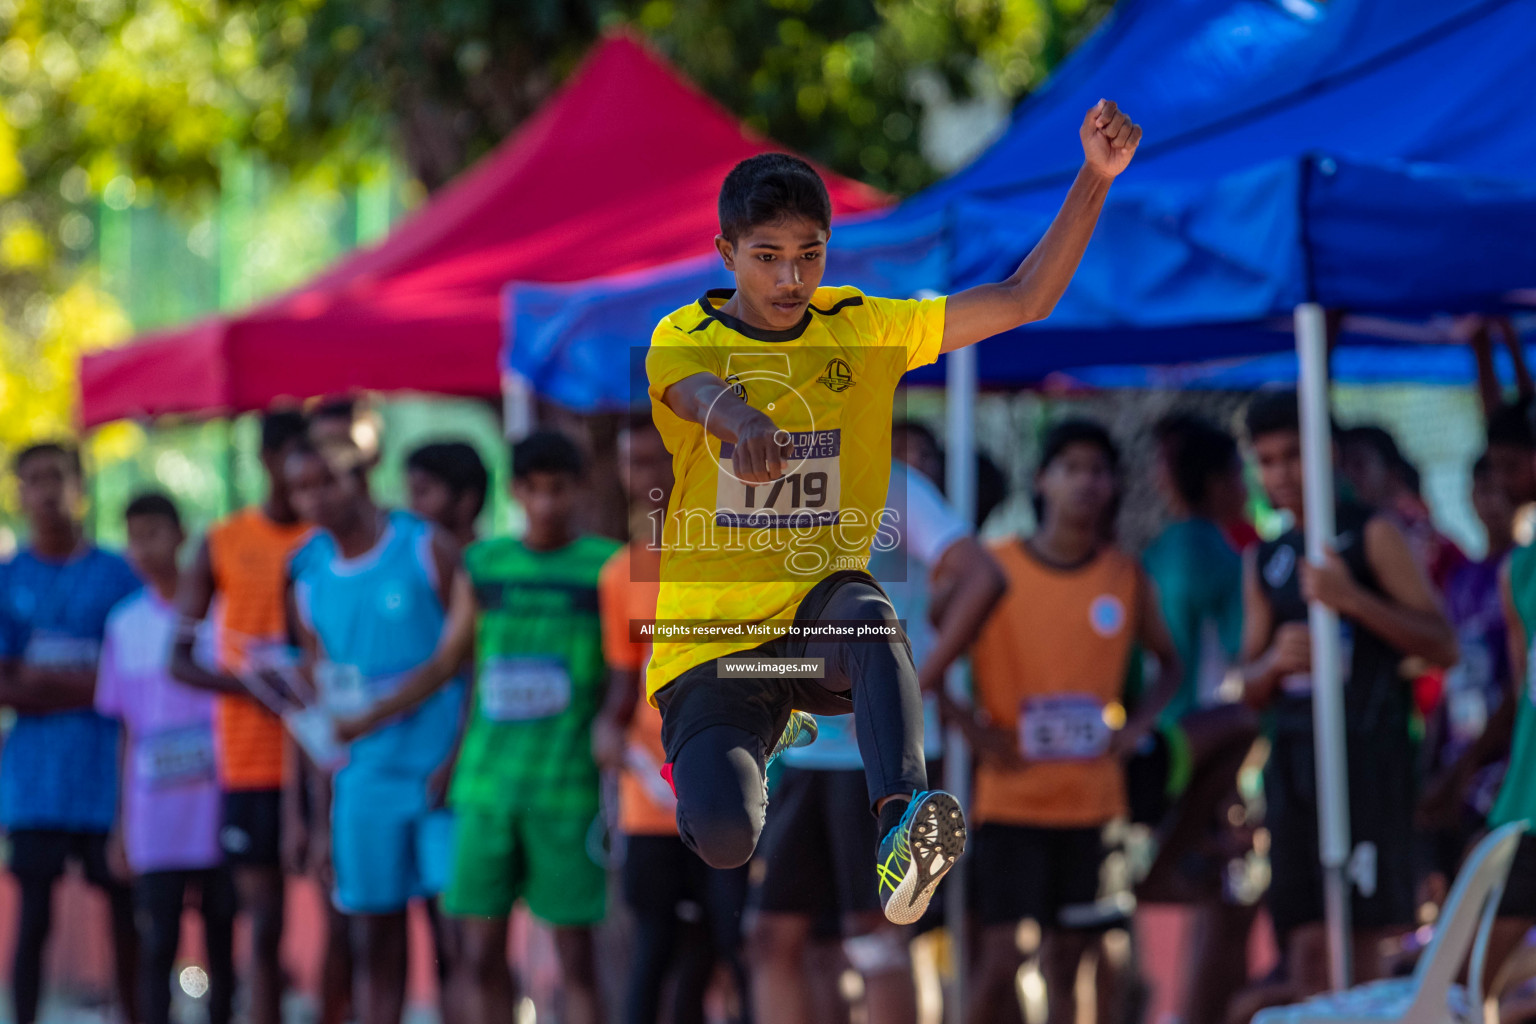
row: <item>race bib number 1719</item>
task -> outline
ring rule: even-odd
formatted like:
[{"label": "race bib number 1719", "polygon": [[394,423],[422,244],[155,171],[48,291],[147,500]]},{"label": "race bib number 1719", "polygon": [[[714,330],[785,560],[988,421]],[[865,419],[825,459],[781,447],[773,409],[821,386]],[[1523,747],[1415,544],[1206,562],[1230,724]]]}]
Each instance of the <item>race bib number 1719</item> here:
[{"label": "race bib number 1719", "polygon": [[791,450],[788,473],[779,479],[766,483],[749,483],[736,478],[733,468],[734,444],[722,441],[719,459],[716,523],[724,526],[773,529],[837,524],[839,517],[841,483],[840,464],[841,429],[815,431],[789,431]]}]

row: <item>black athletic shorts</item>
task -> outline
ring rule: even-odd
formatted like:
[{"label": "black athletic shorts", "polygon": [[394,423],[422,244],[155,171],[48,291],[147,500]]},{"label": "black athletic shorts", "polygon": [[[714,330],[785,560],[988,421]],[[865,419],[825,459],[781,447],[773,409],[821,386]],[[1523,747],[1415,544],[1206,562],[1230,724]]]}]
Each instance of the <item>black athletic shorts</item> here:
[{"label": "black athletic shorts", "polygon": [[281,841],[282,793],[277,789],[227,792],[223,793],[222,818],[219,840],[227,862],[230,866],[277,867],[281,865]]},{"label": "black athletic shorts", "polygon": [[1522,918],[1536,921],[1536,837],[1528,835],[1522,837],[1510,870],[1498,913],[1499,917]]},{"label": "black athletic shorts", "polygon": [[[1356,928],[1387,928],[1414,924],[1417,845],[1413,822],[1417,773],[1412,750],[1408,743],[1352,733],[1348,738],[1351,770],[1348,777],[1352,857],[1364,868],[1365,880],[1353,885],[1352,922]],[[1320,858],[1315,748],[1309,736],[1281,733],[1272,745],[1265,773],[1265,825],[1271,836],[1270,855],[1272,878],[1266,901],[1277,932],[1283,934],[1296,927],[1324,920],[1324,874]]]},{"label": "black athletic shorts", "polygon": [[1131,821],[1155,827],[1162,822],[1171,808],[1172,801],[1168,793],[1172,759],[1167,737],[1160,731],[1154,730],[1146,736],[1125,765],[1126,788]]},{"label": "black athletic shorts", "polygon": [[[663,713],[662,740],[669,764],[680,748],[699,731],[717,725],[737,726],[761,738],[765,750],[772,750],[787,723],[792,709],[816,715],[837,715],[853,713],[851,690],[831,691],[822,680],[766,677],[744,677],[727,680],[718,677],[717,658],[684,671],[655,694]],[[800,624],[816,623],[841,584],[855,580],[879,586],[867,573],[849,570],[835,572],[818,582],[799,604],[795,618]],[[779,637],[730,657],[760,656],[767,658],[802,657],[807,642],[788,637]]]},{"label": "black athletic shorts", "polygon": [[24,829],[10,832],[10,871],[21,882],[50,882],[62,876],[70,860],[79,863],[84,876],[89,883],[99,888],[112,888],[121,884],[111,872],[107,857],[108,834]]},{"label": "black athletic shorts", "polygon": [[1034,920],[1043,928],[1060,928],[1064,908],[1094,904],[1101,890],[1101,870],[1107,855],[1100,828],[1053,828],[984,822],[973,834],[969,871],[971,905],[983,926],[1015,923],[1026,918]]},{"label": "black athletic shorts", "polygon": [[879,836],[877,820],[870,814],[864,770],[816,770],[785,767],[773,792],[758,853],[766,870],[752,897],[753,906],[765,912],[808,915],[816,919],[825,914],[879,913],[881,907],[877,891],[876,866]]},{"label": "black athletic shorts", "polygon": [[1124,768],[1131,821],[1156,828],[1163,822],[1188,787],[1193,770],[1189,740],[1180,723],[1161,724],[1143,739]]}]

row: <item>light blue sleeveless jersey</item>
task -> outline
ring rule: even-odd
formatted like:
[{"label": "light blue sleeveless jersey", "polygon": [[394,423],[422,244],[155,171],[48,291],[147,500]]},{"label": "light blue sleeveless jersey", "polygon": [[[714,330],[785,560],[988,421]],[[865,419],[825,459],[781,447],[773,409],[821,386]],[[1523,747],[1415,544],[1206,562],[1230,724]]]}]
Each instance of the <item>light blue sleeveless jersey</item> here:
[{"label": "light blue sleeveless jersey", "polygon": [[[291,568],[299,611],[318,639],[325,659],[333,664],[355,668],[371,702],[380,699],[402,683],[407,674],[430,658],[437,646],[446,615],[438,591],[430,525],[406,511],[390,511],[388,525],[378,544],[364,555],[351,560],[342,558],[331,535],[320,531],[293,557]],[[448,757],[455,741],[463,703],[463,682],[455,679],[411,713],[353,742],[342,775],[363,773],[396,777],[426,777]]]}]

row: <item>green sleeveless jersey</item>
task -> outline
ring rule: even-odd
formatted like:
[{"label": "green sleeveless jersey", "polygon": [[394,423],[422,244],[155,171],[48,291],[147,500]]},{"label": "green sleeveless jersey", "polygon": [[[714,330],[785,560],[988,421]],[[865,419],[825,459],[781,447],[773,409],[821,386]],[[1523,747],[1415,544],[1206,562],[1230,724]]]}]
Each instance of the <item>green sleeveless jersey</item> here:
[{"label": "green sleeveless jersey", "polygon": [[[1527,676],[1519,690],[1510,761],[1496,801],[1489,815],[1489,824],[1493,827],[1520,820],[1536,821],[1536,689],[1533,685],[1536,675],[1528,647]],[[1536,638],[1536,548],[1518,548],[1510,557],[1509,565],[1513,602],[1528,642]]]},{"label": "green sleeveless jersey", "polygon": [[600,570],[620,545],[606,538],[586,535],[555,551],[533,551],[514,538],[497,538],[470,546],[463,559],[474,588],[478,608],[473,706],[449,793],[453,805],[594,814],[599,804],[599,775],[591,755],[590,726],[599,710],[606,677],[597,593]]}]

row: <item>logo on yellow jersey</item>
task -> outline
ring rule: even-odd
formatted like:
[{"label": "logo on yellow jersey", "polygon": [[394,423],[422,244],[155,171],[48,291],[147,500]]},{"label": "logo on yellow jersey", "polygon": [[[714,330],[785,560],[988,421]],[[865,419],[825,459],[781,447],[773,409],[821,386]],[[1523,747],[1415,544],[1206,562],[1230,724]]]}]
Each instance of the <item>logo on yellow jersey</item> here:
[{"label": "logo on yellow jersey", "polygon": [[841,393],[855,384],[850,366],[843,358],[833,358],[828,363],[822,376],[816,379],[834,393]]},{"label": "logo on yellow jersey", "polygon": [[747,401],[747,393],[745,385],[740,380],[738,374],[730,374],[725,378],[725,382],[731,385],[732,393],[743,402]]}]

